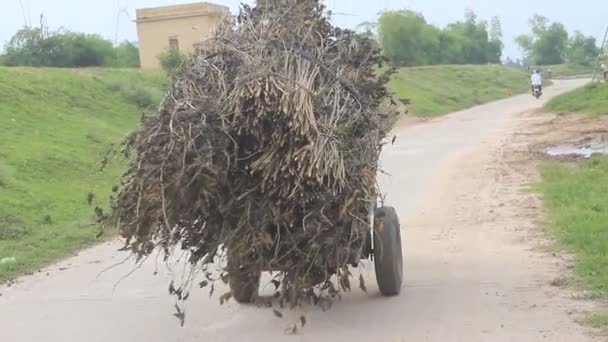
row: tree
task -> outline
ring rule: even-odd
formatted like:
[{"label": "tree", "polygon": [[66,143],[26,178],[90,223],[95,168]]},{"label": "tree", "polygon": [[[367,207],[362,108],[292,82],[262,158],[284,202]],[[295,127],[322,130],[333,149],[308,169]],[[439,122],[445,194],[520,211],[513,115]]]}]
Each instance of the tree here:
[{"label": "tree", "polygon": [[508,56],[505,60],[504,64],[509,66],[518,67],[523,67],[522,61],[518,59],[516,60],[513,59],[509,57]]},{"label": "tree", "polygon": [[504,48],[503,40],[502,26],[501,22],[499,18],[495,16],[491,19],[490,24],[488,53],[487,60],[499,62],[502,56],[502,52]]},{"label": "tree", "polygon": [[356,26],[356,29],[362,36],[373,39],[377,39],[378,32],[378,25],[376,22],[366,21]]},{"label": "tree", "polygon": [[4,65],[11,66],[15,66],[19,65],[26,66],[33,66],[40,65],[45,58],[45,51],[43,51],[43,42],[45,38],[42,30],[38,28],[31,28],[25,27],[17,32],[6,45],[3,60]]},{"label": "tree", "polygon": [[458,22],[450,24],[441,32],[441,62],[449,64],[473,64],[500,63],[503,48],[499,20],[497,26],[495,19],[493,24],[498,29],[493,32],[494,36],[488,30],[488,23],[484,21],[478,21],[477,16],[471,11],[467,11],[464,22]]},{"label": "tree", "polygon": [[124,41],[115,47],[114,52],[114,57],[111,66],[119,67],[132,68],[136,68],[140,67],[140,61],[139,50],[136,44],[128,41]]},{"label": "tree", "polygon": [[529,20],[529,25],[532,33],[528,35],[521,35],[516,38],[516,42],[524,52],[527,59],[536,64],[542,65],[561,64],[565,62],[566,54],[568,46],[568,33],[563,24],[555,22],[551,23],[547,18],[539,15],[535,15]]},{"label": "tree", "polygon": [[18,31],[11,39],[5,47],[5,53],[2,58],[2,64],[10,66],[27,66],[38,67],[42,66],[55,67],[89,67],[100,66],[135,67],[139,65],[138,48],[132,43],[125,42],[115,47],[112,42],[98,35],[73,32],[65,30],[50,31],[43,25],[39,27],[26,27]]},{"label": "tree", "polygon": [[97,35],[70,32],[66,31],[50,35],[45,42],[49,49],[48,56],[48,66],[63,67],[89,67],[109,65],[113,59],[114,48],[111,42]]},{"label": "tree", "polygon": [[[387,11],[381,14],[378,21],[378,30],[380,44],[385,54],[395,65],[402,66],[437,64],[473,64],[500,63],[503,48],[502,39],[502,32],[498,18],[493,18],[490,28],[487,22],[478,20],[477,15],[469,9],[465,14],[465,21],[450,24],[442,30],[428,23],[421,14],[407,10]],[[365,27],[371,27],[368,23],[364,23]]]},{"label": "tree", "polygon": [[187,54],[179,52],[178,50],[172,49],[167,49],[160,53],[158,57],[160,63],[162,68],[168,74],[172,76],[177,75],[182,68],[184,64],[188,62],[191,56]]},{"label": "tree", "polygon": [[502,29],[502,25],[500,20],[499,17],[495,16],[491,18],[490,25],[490,30],[489,35],[490,41],[500,42],[501,46],[502,44],[502,40],[503,36]]},{"label": "tree", "polygon": [[476,23],[478,18],[478,17],[474,11],[470,8],[467,8],[465,11],[465,21],[468,23]]},{"label": "tree", "polygon": [[411,66],[429,64],[433,64],[438,62],[439,35],[439,29],[427,23],[425,19],[421,14],[408,10],[400,10],[396,11],[386,11],[381,14],[378,21],[379,41],[386,57],[394,64],[400,66]]},{"label": "tree", "polygon": [[586,36],[577,30],[568,43],[568,47],[566,59],[568,63],[576,64],[586,66],[591,66],[596,60],[600,52],[596,39],[591,36]]},{"label": "tree", "polygon": [[466,64],[467,60],[465,54],[466,45],[464,36],[457,32],[457,28],[452,25],[442,31],[440,37],[440,62],[443,64]]}]

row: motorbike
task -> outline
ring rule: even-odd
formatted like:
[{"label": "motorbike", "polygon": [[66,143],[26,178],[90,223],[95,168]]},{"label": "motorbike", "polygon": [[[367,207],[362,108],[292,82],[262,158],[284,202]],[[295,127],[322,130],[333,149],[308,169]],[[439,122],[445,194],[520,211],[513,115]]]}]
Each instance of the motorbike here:
[{"label": "motorbike", "polygon": [[540,85],[534,85],[533,88],[533,96],[537,99],[539,99],[542,95],[542,89]]}]

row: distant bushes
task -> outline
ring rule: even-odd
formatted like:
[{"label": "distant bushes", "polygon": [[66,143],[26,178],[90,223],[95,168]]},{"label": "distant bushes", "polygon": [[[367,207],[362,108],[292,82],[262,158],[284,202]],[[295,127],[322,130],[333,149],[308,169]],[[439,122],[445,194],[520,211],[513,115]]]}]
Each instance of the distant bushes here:
[{"label": "distant bushes", "polygon": [[50,31],[46,28],[25,27],[17,32],[6,45],[4,54],[0,56],[0,64],[7,66],[54,67],[139,67],[139,52],[137,46],[130,42],[124,42],[116,46],[110,41],[98,35],[73,32],[64,30]]},{"label": "distant bushes", "polygon": [[128,79],[121,80],[115,80],[107,84],[109,90],[120,94],[129,102],[141,108],[146,108],[154,106],[158,104],[159,100],[155,94],[145,87]]},{"label": "distant bushes", "polygon": [[363,34],[373,37],[377,36],[378,41],[386,57],[396,66],[412,66],[446,64],[477,64],[500,63],[503,49],[501,23],[498,17],[492,18],[490,22],[479,20],[475,13],[467,11],[465,20],[452,23],[443,28],[428,23],[422,14],[408,10],[392,10],[381,12],[376,23],[362,23]]},{"label": "distant bushes", "polygon": [[567,63],[577,65],[590,67],[594,65],[600,52],[596,38],[592,36],[587,36],[577,31],[570,35],[564,24],[557,22],[552,22],[546,17],[539,15],[535,15],[529,20],[529,24],[531,33],[526,35],[521,35],[516,38],[516,42],[524,52],[525,58],[529,64],[544,65],[555,65]]},{"label": "distant bushes", "polygon": [[178,51],[178,50],[169,49],[162,52],[158,57],[160,63],[162,68],[166,72],[170,75],[174,75],[178,72],[182,65],[190,59],[189,55]]},{"label": "distant bushes", "polygon": [[161,101],[169,85],[169,81],[167,77],[164,73],[151,71],[134,73],[125,73],[120,70],[112,69],[103,71],[103,77],[98,78],[104,83],[107,89],[114,93],[119,94],[127,101],[144,109],[148,109],[156,107]]},{"label": "distant bushes", "polygon": [[113,57],[115,58],[109,60],[111,61],[108,66],[115,67],[137,68],[140,67],[140,62],[139,49],[135,43],[127,41],[124,41],[114,48],[114,52]]}]

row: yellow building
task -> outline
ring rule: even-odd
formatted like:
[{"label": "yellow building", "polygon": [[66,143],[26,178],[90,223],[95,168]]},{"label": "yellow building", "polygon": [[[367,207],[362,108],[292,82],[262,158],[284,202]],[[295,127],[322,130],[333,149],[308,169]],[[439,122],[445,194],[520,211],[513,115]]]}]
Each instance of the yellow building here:
[{"label": "yellow building", "polygon": [[141,68],[160,68],[158,57],[166,49],[173,49],[185,52],[194,52],[194,46],[210,34],[222,17],[229,14],[229,7],[203,2],[190,4],[141,9],[136,10],[136,19],[139,42]]}]

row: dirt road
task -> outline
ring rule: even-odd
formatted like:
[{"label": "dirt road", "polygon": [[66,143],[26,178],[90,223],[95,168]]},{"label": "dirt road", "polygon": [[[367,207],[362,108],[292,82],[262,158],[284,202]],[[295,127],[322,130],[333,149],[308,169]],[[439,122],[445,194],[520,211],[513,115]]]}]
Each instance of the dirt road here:
[{"label": "dirt road", "polygon": [[121,244],[110,243],[96,247],[0,290],[0,340],[13,342],[140,341],[152,342],[187,341],[482,341],[593,341],[585,328],[576,323],[573,315],[579,305],[549,284],[560,272],[561,263],[553,257],[539,251],[533,212],[538,212],[538,201],[521,190],[527,180],[500,166],[506,144],[514,129],[518,113],[539,108],[544,101],[554,95],[582,85],[583,81],[562,81],[547,90],[544,99],[538,102],[528,94],[482,106],[429,122],[397,129],[398,141],[384,151],[383,166],[392,176],[381,179],[390,204],[395,206],[401,216],[406,255],[406,284],[401,297],[387,299],[378,296],[372,266],[363,270],[368,286],[368,294],[357,290],[347,295],[328,312],[308,311],[308,325],[294,336],[287,336],[283,331],[299,314],[278,320],[270,309],[242,306],[232,303],[219,307],[217,296],[211,299],[203,292],[190,297],[185,326],[181,329],[174,316],[173,301],[166,291],[170,278],[165,267],[150,261],[115,287],[118,281],[132,269],[132,264],[126,264],[100,274],[107,267],[122,260],[125,255],[115,251]]}]

